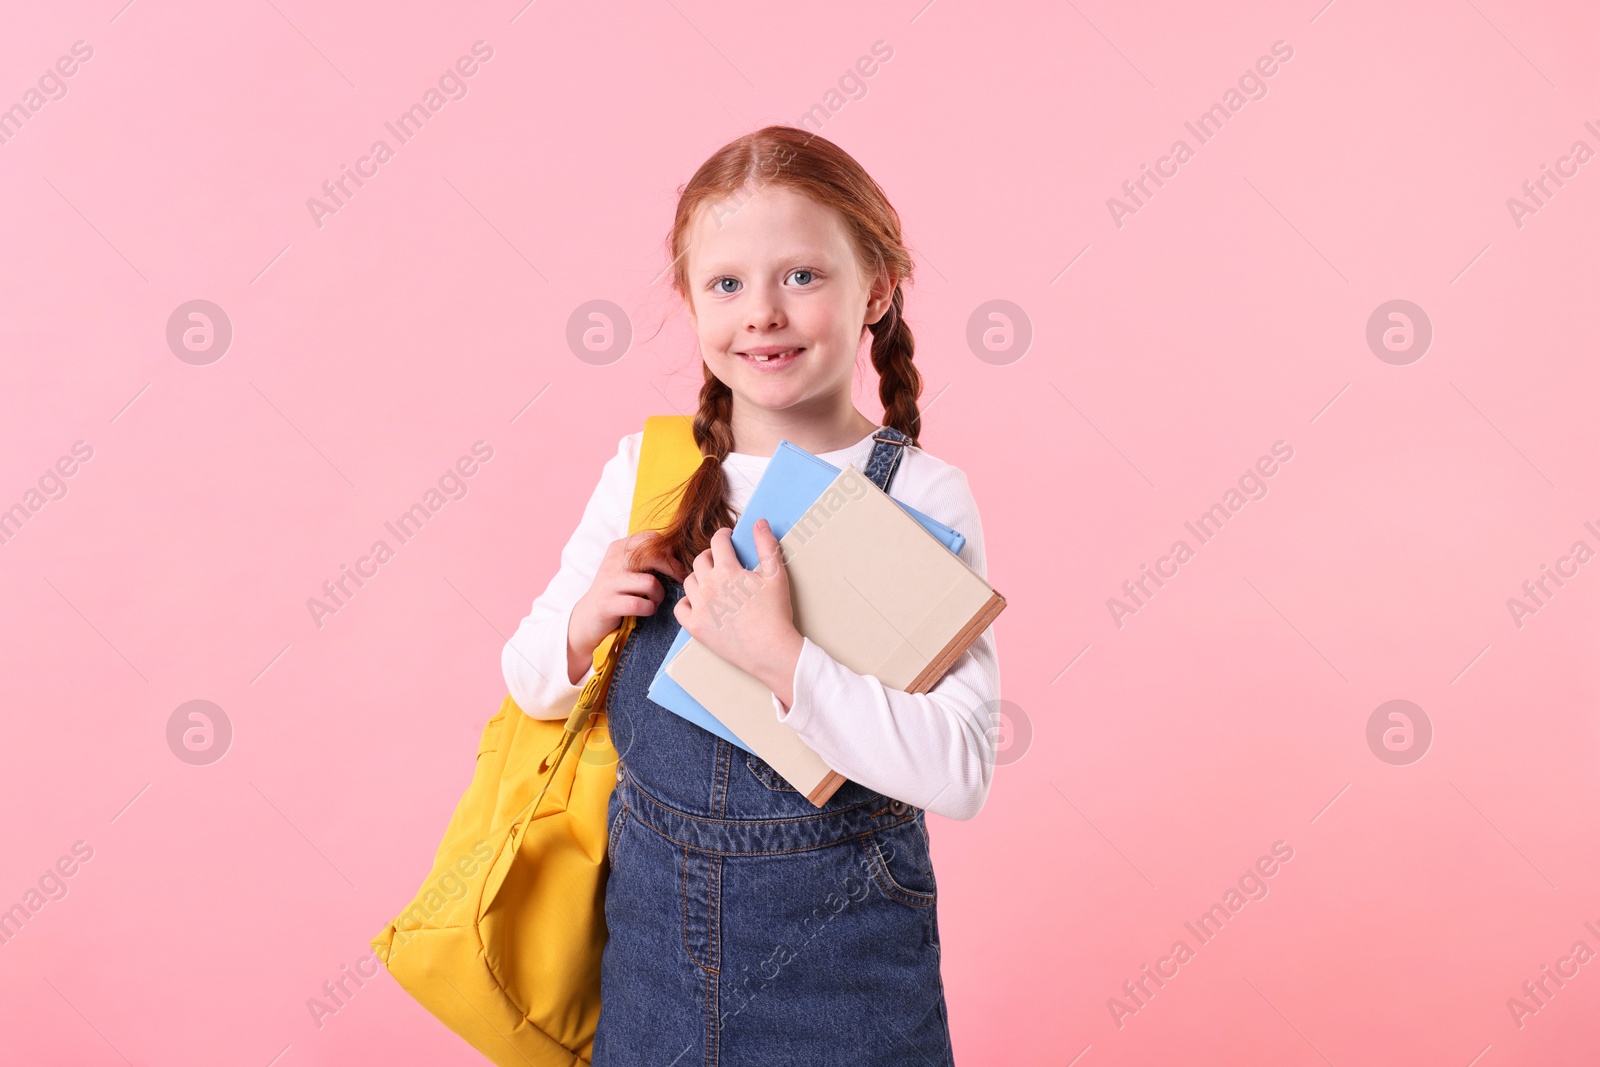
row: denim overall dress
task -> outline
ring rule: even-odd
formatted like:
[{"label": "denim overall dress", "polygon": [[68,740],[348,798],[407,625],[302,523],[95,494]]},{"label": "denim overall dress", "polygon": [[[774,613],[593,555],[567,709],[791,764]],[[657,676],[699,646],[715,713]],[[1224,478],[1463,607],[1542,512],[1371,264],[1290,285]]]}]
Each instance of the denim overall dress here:
[{"label": "denim overall dress", "polygon": [[[820,809],[784,781],[766,762],[650,701],[645,692],[680,627],[672,610],[685,591],[669,576],[657,573],[667,595],[652,615],[640,617],[619,659],[607,704],[611,734],[620,758],[610,803],[605,914],[609,931],[601,968],[602,1007],[593,1047],[592,1067],[822,1067],[826,1065],[945,1067],[953,1064],[940,966],[934,878],[924,811],[847,780]],[[903,456],[904,434],[881,426],[865,472],[885,492]]]}]

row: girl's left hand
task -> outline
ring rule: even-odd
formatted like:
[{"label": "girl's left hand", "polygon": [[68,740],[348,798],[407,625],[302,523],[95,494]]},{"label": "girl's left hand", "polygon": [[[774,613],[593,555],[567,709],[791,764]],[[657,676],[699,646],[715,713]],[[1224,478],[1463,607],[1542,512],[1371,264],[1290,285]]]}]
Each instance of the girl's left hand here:
[{"label": "girl's left hand", "polygon": [[713,535],[710,547],[695,558],[692,573],[683,580],[685,595],[675,606],[674,615],[682,627],[714,653],[779,693],[792,678],[803,639],[795,627],[788,580],[778,541],[764,518],[755,525],[755,541],[760,558],[757,570],[745,570],[732,547],[730,528],[722,527]]}]

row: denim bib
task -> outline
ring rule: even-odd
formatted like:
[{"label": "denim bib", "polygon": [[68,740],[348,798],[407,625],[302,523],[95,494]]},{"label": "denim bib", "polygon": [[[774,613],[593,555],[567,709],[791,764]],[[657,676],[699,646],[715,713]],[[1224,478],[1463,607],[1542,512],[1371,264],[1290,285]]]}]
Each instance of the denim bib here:
[{"label": "denim bib", "polygon": [[[607,703],[611,736],[619,754],[618,782],[610,800],[605,912],[609,933],[601,968],[602,1006],[593,1048],[592,1067],[687,1067],[692,1064],[813,1067],[832,1062],[925,1067],[952,1064],[936,919],[936,889],[924,811],[847,780],[819,809],[762,760],[650,701],[645,693],[680,628],[672,610],[685,593],[680,583],[657,572],[667,595],[652,615],[640,617],[619,659]],[[864,473],[886,493],[904,454],[905,434],[880,426]]]}]

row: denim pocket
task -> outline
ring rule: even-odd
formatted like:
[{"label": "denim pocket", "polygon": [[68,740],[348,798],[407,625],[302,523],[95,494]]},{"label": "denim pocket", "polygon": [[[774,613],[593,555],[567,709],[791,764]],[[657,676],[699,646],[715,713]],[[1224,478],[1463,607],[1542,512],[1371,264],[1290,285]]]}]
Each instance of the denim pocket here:
[{"label": "denim pocket", "polygon": [[617,857],[617,847],[627,819],[628,810],[618,791],[614,789],[608,802],[609,822],[607,857],[609,866],[614,870]]},{"label": "denim pocket", "polygon": [[800,792],[791,785],[769,764],[764,760],[752,753],[747,753],[745,762],[752,773],[763,785],[774,791],[787,791],[793,793]]},{"label": "denim pocket", "polygon": [[877,880],[888,896],[902,903],[918,907],[930,907],[935,903],[937,892],[927,837],[920,816],[901,823],[870,832],[863,838]]}]

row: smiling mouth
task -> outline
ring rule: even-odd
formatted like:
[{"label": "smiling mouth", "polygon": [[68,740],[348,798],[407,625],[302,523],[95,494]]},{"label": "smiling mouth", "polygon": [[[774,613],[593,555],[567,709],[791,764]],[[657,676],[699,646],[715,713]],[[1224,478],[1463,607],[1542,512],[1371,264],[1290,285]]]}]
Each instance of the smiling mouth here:
[{"label": "smiling mouth", "polygon": [[754,355],[747,353],[737,353],[741,359],[767,370],[777,369],[792,364],[805,349],[802,346],[780,354],[769,356]]}]

